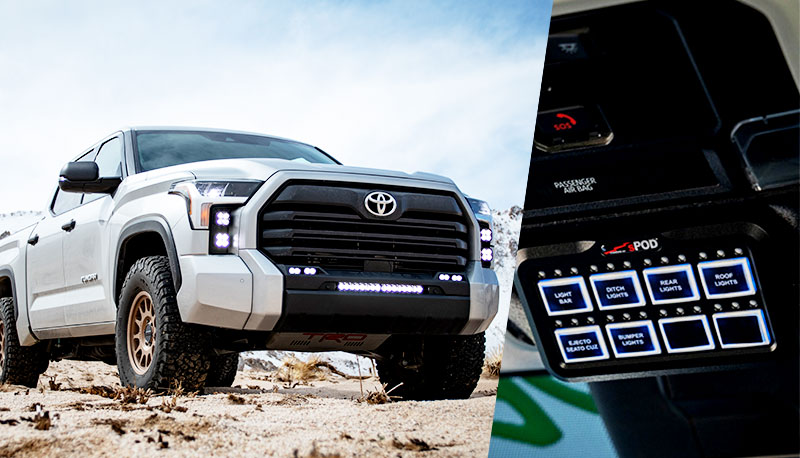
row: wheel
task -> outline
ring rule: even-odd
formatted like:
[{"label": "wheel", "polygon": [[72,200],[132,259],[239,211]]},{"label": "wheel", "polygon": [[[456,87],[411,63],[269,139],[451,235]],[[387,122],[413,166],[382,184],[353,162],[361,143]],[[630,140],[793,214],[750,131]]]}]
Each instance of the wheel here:
[{"label": "wheel", "polygon": [[485,348],[485,337],[483,333],[464,336],[434,336],[399,338],[393,337],[386,349],[380,352],[382,358],[376,363],[381,382],[387,384],[386,389],[390,390],[402,382],[400,386],[389,394],[412,400],[464,399],[469,397],[477,385],[483,367]]},{"label": "wheel", "polygon": [[176,294],[168,260],[164,255],[140,258],[129,270],[122,287],[116,321],[116,354],[118,370],[122,385],[151,389],[167,389],[179,383],[185,390],[198,390],[203,387],[210,367],[210,361],[207,335],[198,327],[186,324],[181,321],[176,299]]},{"label": "wheel", "polygon": [[49,364],[49,356],[41,343],[30,346],[21,346],[17,334],[13,298],[7,297],[0,299],[0,357],[0,383],[23,385],[33,388],[37,386],[39,375],[45,371]]},{"label": "wheel", "polygon": [[238,369],[239,353],[227,353],[219,355],[213,355],[211,359],[211,365],[205,385],[209,387],[231,387],[235,379]]}]

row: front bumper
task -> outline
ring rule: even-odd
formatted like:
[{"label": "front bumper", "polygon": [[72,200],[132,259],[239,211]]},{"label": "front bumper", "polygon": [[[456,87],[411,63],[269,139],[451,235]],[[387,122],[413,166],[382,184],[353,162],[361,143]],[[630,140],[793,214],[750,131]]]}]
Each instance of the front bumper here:
[{"label": "front bumper", "polygon": [[[223,328],[256,331],[307,332],[357,332],[375,334],[473,334],[485,331],[498,311],[499,289],[496,273],[481,266],[479,262],[470,262],[462,284],[444,284],[435,280],[416,278],[412,275],[371,273],[325,274],[307,278],[286,277],[285,273],[257,250],[241,249],[238,255],[189,255],[179,257],[183,282],[177,297],[182,319],[186,322]],[[343,292],[329,286],[340,281],[371,283],[422,284],[442,287],[423,294],[396,294]]]}]

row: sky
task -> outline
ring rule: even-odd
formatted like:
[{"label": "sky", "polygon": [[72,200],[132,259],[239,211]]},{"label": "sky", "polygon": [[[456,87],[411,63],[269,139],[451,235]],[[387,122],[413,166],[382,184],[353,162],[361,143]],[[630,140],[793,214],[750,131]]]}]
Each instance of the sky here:
[{"label": "sky", "polygon": [[0,212],[44,209],[51,198],[62,166],[101,138],[122,126],[159,125],[229,128],[288,137],[318,146],[347,165],[435,173],[451,177],[466,194],[487,200],[492,207],[501,209],[523,204],[551,4],[548,0],[490,2],[344,1],[213,1],[127,2],[78,1],[62,2],[0,0]]}]

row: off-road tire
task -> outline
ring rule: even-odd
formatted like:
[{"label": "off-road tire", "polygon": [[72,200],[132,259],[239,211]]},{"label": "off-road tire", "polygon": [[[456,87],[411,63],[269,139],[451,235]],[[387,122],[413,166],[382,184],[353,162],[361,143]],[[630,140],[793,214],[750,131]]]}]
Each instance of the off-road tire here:
[{"label": "off-road tire", "polygon": [[239,353],[227,353],[219,355],[213,355],[211,361],[211,367],[205,383],[206,387],[231,387],[235,379],[238,369]]},{"label": "off-road tire", "polygon": [[20,346],[16,326],[13,297],[0,298],[0,314],[2,321],[3,344],[2,353],[2,361],[0,369],[0,383],[22,385],[33,388],[37,386],[39,375],[45,372],[49,364],[49,356],[41,342],[31,346]]},{"label": "off-road tire", "polygon": [[399,396],[403,399],[414,400],[465,399],[471,395],[477,385],[484,364],[485,342],[484,332],[475,335],[457,336],[393,337],[380,352],[382,359],[377,361],[377,368],[381,382],[387,384],[386,389],[390,390],[402,382],[400,386],[388,394]]},{"label": "off-road tire", "polygon": [[[202,389],[206,381],[211,362],[207,333],[197,326],[182,323],[176,299],[176,294],[168,258],[163,256],[152,256],[138,259],[129,270],[122,286],[117,313],[116,328],[116,351],[118,371],[122,385],[157,390],[171,388],[179,384],[183,389],[190,391]],[[155,318],[151,333],[153,340],[152,361],[143,374],[137,374],[128,353],[128,323],[133,300],[142,292],[148,293],[151,299]]]}]

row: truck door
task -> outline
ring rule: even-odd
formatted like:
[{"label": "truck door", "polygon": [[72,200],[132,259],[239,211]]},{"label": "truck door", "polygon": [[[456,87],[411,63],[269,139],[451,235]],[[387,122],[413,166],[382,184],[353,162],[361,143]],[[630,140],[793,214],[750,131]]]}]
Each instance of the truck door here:
[{"label": "truck door", "polygon": [[[109,246],[107,226],[114,204],[112,196],[105,194],[84,194],[83,205],[74,211],[75,227],[63,237],[63,263],[66,292],[66,302],[70,303],[66,311],[67,324],[72,326],[90,324],[111,323],[115,321],[116,310],[113,299],[114,286],[108,266],[115,254],[114,247]],[[122,139],[121,135],[107,140],[101,146],[94,160],[98,165],[100,177],[121,177]]]},{"label": "truck door", "polygon": [[62,298],[64,283],[62,239],[70,224],[72,210],[80,205],[82,194],[63,192],[58,190],[51,204],[48,215],[34,229],[28,241],[27,264],[29,319],[33,330],[62,327],[66,324],[64,305]]}]

